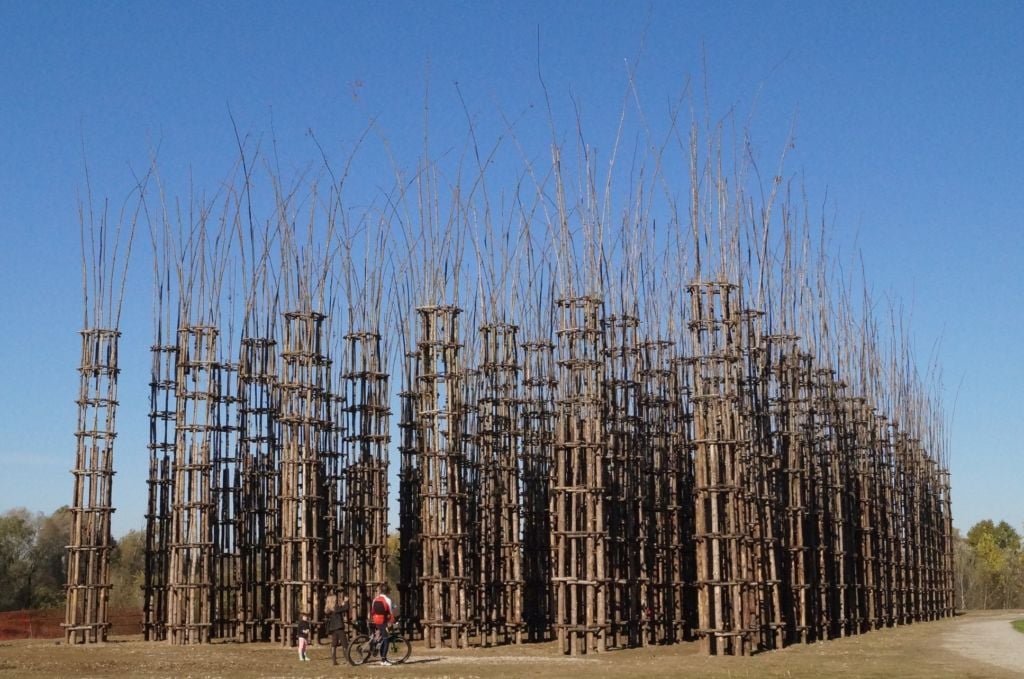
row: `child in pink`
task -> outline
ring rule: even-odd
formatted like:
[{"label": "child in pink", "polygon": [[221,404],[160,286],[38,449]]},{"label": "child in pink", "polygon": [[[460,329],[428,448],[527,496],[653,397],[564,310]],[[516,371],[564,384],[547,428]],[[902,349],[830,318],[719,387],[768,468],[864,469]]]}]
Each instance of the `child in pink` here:
[{"label": "child in pink", "polygon": [[308,646],[311,626],[308,617],[307,613],[301,613],[299,621],[296,626],[296,633],[298,645],[299,661],[309,661],[306,651]]}]

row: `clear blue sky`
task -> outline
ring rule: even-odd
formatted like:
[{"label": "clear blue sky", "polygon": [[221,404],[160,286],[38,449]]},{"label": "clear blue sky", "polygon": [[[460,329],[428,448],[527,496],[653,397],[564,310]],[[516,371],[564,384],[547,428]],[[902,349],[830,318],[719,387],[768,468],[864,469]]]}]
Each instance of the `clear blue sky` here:
[{"label": "clear blue sky", "polygon": [[[707,86],[713,112],[735,109],[751,117],[755,143],[770,159],[795,120],[797,147],[787,165],[834,221],[837,243],[861,245],[875,296],[898,292],[907,307],[923,363],[935,344],[944,371],[947,409],[957,402],[951,437],[955,524],[963,530],[984,517],[1024,525],[1024,420],[1022,416],[1024,300],[1020,261],[1024,252],[1024,5],[1018,2],[778,3],[603,2],[61,3],[0,1],[0,319],[0,511],[20,505],[45,513],[71,501],[81,301],[76,200],[83,187],[83,141],[96,194],[120,203],[155,147],[173,193],[188,194],[183,176],[190,167],[197,185],[207,186],[224,175],[236,156],[229,109],[243,130],[277,139],[284,163],[299,167],[319,158],[306,130],[339,151],[350,147],[374,114],[396,148],[421,148],[424,92],[430,79],[432,140],[437,148],[465,141],[465,118],[454,83],[486,136],[500,129],[499,111],[524,116],[523,137],[548,134],[537,72],[538,30],[541,66],[559,121],[571,128],[574,96],[596,140],[613,130],[625,89],[625,61],[640,57],[637,83],[652,119],[662,117],[688,81]],[[114,533],[144,525],[151,294],[147,238],[136,249],[124,312]],[[367,187],[390,181],[362,175]]]}]

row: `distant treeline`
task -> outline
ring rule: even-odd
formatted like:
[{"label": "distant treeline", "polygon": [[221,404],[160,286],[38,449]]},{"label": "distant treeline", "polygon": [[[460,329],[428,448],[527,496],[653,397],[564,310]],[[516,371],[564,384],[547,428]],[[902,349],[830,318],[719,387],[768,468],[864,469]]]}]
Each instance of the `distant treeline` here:
[{"label": "distant treeline", "polygon": [[[0,516],[0,611],[63,607],[65,576],[65,548],[69,541],[71,514],[66,505],[48,516],[21,508],[10,509]],[[983,520],[974,525],[965,536],[955,532],[955,559],[957,608],[961,609],[1024,608],[1024,555],[1020,533],[1004,521]],[[112,608],[141,608],[145,541],[143,531],[132,530],[116,541],[111,556],[112,589],[110,603]],[[397,582],[397,538],[393,535],[389,540],[389,580]]]},{"label": "distant treeline", "polygon": [[[64,607],[64,587],[66,580],[66,547],[69,543],[71,512],[65,505],[48,516],[21,508],[11,509],[0,515],[0,611]],[[145,533],[139,530],[131,530],[115,542],[110,561],[111,582],[110,607],[114,609],[141,609],[143,576],[145,560]],[[397,583],[398,573],[397,558],[398,538],[396,533],[389,537],[388,544],[390,554],[388,576],[392,583]]]},{"label": "distant treeline", "polygon": [[955,536],[955,570],[957,607],[962,609],[1015,608],[1024,607],[1024,558],[1020,534],[1004,520],[997,524],[990,520],[984,520],[975,524],[963,538],[958,532]]},{"label": "distant treeline", "polygon": [[[64,607],[64,586],[66,582],[66,547],[69,543],[71,512],[65,505],[48,516],[21,508],[10,509],[0,516],[0,611]],[[109,604],[114,608],[141,608],[142,600],[141,591],[145,542],[143,532],[133,530],[117,540],[111,554],[110,568],[112,589]]]}]

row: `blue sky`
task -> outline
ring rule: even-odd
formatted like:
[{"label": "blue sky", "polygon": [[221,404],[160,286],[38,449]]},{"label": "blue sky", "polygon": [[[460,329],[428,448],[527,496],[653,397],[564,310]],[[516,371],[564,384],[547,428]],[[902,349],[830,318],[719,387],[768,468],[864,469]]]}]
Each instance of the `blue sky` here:
[{"label": "blue sky", "polygon": [[[0,0],[0,306],[7,328],[0,335],[0,510],[22,505],[46,513],[71,500],[81,301],[77,201],[84,188],[83,154],[88,162],[94,193],[118,206],[133,187],[132,172],[145,170],[154,148],[171,192],[186,194],[189,174],[196,186],[212,186],[230,170],[236,152],[229,111],[244,131],[276,141],[284,167],[301,168],[319,158],[308,131],[340,154],[349,149],[374,115],[395,149],[422,148],[425,92],[429,90],[431,145],[437,153],[464,143],[467,131],[460,93],[483,138],[501,133],[501,114],[520,118],[523,143],[549,138],[537,59],[559,123],[571,131],[576,102],[592,140],[611,139],[626,89],[626,63],[638,59],[636,82],[650,120],[660,123],[689,82],[717,115],[733,108],[750,126],[754,145],[771,160],[793,125],[797,142],[786,170],[805,184],[813,210],[829,215],[837,249],[863,248],[869,282],[877,299],[898,295],[909,314],[922,364],[934,350],[944,371],[946,409],[956,406],[951,432],[955,524],[963,530],[984,517],[1024,526],[1019,487],[1024,475],[1023,363],[1018,345],[1024,325],[1024,294],[1018,263],[1024,253],[1024,125],[1024,5],[1015,2],[783,3],[600,2],[22,3]],[[114,533],[142,527],[145,499],[147,385],[151,318],[148,242],[143,236],[135,249],[124,312]],[[356,184],[368,188],[388,183],[386,164],[370,154]]]}]

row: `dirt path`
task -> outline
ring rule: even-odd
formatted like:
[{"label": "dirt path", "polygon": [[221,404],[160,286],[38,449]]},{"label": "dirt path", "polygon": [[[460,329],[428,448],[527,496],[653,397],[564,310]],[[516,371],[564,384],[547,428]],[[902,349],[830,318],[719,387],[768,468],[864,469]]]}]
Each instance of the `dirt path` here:
[{"label": "dirt path", "polygon": [[1018,672],[1024,677],[1024,635],[1014,630],[1010,623],[1015,620],[1024,618],[1024,612],[1015,612],[1011,611],[990,617],[967,619],[943,634],[942,639],[943,648],[975,661],[990,664],[1005,669]]}]

